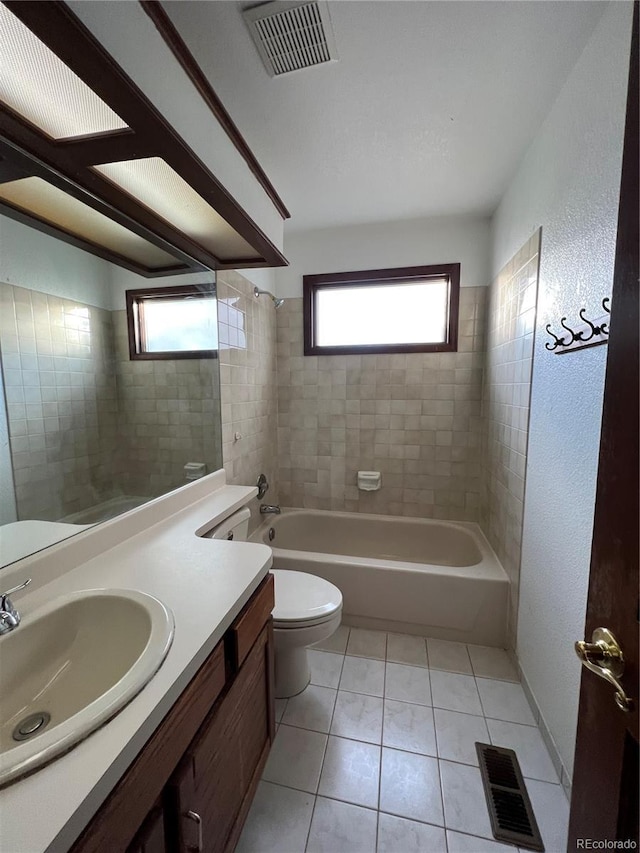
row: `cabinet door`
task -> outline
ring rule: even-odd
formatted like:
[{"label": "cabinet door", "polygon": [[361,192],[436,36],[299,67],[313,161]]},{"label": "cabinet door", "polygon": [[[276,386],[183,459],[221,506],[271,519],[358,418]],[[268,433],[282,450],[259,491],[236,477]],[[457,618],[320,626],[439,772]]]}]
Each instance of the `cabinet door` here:
[{"label": "cabinet door", "polygon": [[271,625],[261,632],[231,688],[219,701],[190,748],[172,780],[175,806],[179,815],[179,830],[178,847],[182,852],[219,853],[233,849],[270,745],[270,693],[269,664]]},{"label": "cabinet door", "polygon": [[162,808],[159,804],[149,815],[142,827],[132,842],[127,849],[127,853],[167,853],[167,848],[165,840],[164,813]]}]

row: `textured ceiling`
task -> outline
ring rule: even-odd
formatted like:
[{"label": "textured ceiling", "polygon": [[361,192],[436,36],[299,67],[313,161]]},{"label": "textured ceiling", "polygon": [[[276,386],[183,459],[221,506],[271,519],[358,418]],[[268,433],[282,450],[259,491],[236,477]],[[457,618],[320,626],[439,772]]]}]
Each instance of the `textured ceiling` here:
[{"label": "textured ceiling", "polygon": [[599,2],[494,2],[490,0],[435,2],[424,0],[335,0],[329,3],[340,61],[271,79],[264,68],[241,17],[241,3],[169,0],[163,4],[290,211],[289,231],[417,217],[491,213],[607,5]]}]

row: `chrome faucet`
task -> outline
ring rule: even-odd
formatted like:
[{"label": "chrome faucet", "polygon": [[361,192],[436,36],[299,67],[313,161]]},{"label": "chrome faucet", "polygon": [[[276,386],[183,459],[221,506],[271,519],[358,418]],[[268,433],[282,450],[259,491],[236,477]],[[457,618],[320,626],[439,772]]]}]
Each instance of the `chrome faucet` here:
[{"label": "chrome faucet", "polygon": [[15,608],[9,596],[14,593],[23,589],[31,583],[30,577],[23,583],[3,593],[0,593],[0,635],[10,632],[20,624],[21,617],[19,612]]},{"label": "chrome faucet", "polygon": [[281,514],[281,509],[279,505],[274,505],[262,504],[260,507],[260,514],[264,515],[273,513],[274,514]]}]

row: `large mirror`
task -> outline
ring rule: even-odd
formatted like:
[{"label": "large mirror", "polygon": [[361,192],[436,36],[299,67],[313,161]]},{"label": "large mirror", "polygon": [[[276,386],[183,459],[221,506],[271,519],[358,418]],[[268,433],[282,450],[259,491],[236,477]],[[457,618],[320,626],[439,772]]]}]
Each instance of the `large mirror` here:
[{"label": "large mirror", "polygon": [[[219,369],[215,312],[215,275],[211,272],[148,280],[12,219],[0,215],[0,351],[3,389],[0,406],[0,566],[168,492],[198,476],[222,468]],[[158,353],[158,357],[131,358],[126,292],[170,287],[172,299],[181,300],[175,285],[189,285],[185,294],[206,311],[212,341],[209,353]],[[193,310],[170,311],[175,332],[179,324],[193,322]],[[201,327],[197,348],[203,349]],[[188,332],[172,339],[190,338]]]}]

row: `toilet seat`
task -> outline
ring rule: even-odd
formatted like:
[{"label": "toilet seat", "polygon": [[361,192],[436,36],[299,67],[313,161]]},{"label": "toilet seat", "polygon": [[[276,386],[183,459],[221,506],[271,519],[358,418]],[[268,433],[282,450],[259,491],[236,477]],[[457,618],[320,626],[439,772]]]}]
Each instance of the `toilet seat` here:
[{"label": "toilet seat", "polygon": [[273,611],[274,628],[283,630],[305,628],[322,624],[332,619],[342,608],[342,594],[336,586],[321,578],[307,573],[277,569],[272,571],[275,582],[275,607]]}]

